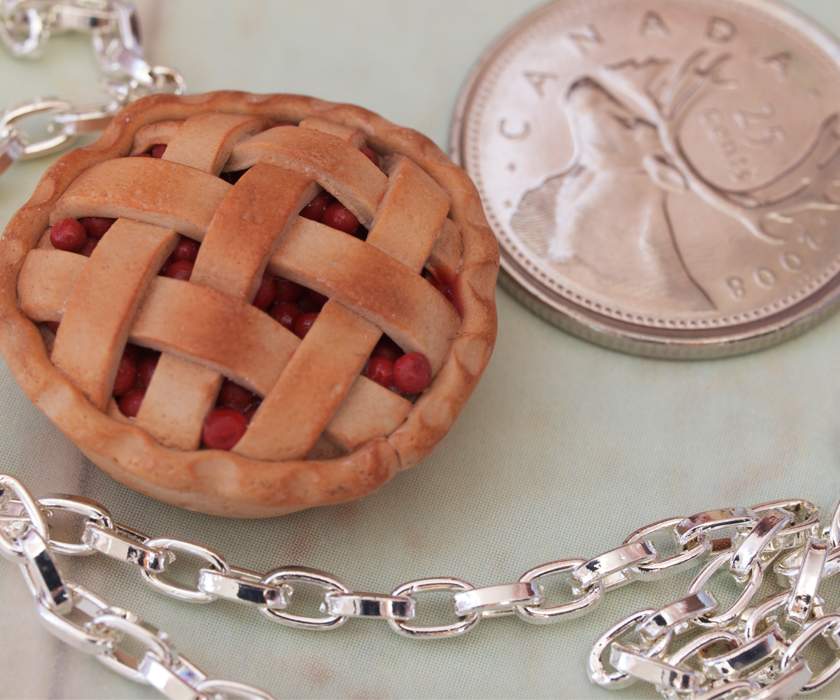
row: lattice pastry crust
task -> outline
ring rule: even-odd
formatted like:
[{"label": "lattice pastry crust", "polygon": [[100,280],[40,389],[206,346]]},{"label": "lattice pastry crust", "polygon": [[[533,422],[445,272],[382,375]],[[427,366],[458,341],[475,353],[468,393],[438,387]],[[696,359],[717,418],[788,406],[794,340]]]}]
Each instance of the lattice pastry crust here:
[{"label": "lattice pastry crust", "polygon": [[[125,109],[97,143],[68,154],[45,173],[30,201],[10,221],[1,244],[0,348],[18,382],[37,406],[97,465],[129,487],[185,508],[234,517],[266,517],[362,497],[429,454],[449,430],[486,367],[496,336],[494,288],[499,255],[473,183],[436,146],[418,133],[394,125],[364,109],[297,96],[222,92],[190,97],[152,96]],[[330,297],[303,341],[252,304],[265,269]],[[383,331],[408,352],[424,353],[435,374],[430,387],[412,401],[367,379],[361,371]],[[263,397],[245,434],[230,452],[200,448],[201,422],[212,407],[224,376]],[[111,396],[118,365],[127,341],[163,352],[136,419],[123,417]],[[94,216],[117,218],[90,257],[51,248],[48,228],[61,219]],[[370,232],[364,241],[297,215],[323,187],[337,198]],[[182,235],[202,243],[189,282],[156,275]],[[454,279],[455,306],[421,274],[424,269]],[[158,144],[168,145],[162,159],[128,157]],[[381,170],[358,149],[366,145],[386,159]],[[229,171],[247,171],[234,185],[219,176]],[[61,322],[55,340],[40,322]]]}]

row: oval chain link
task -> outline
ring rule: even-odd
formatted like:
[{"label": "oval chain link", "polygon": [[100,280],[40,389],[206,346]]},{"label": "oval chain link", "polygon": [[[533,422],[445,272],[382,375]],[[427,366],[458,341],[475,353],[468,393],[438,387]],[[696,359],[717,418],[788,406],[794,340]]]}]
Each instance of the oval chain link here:
[{"label": "oval chain link", "polygon": [[[55,564],[54,555],[84,556],[99,553],[134,566],[151,586],[167,595],[195,603],[222,600],[245,603],[281,624],[312,630],[332,630],[353,617],[385,620],[398,634],[414,639],[441,639],[465,634],[482,619],[515,613],[523,621],[540,624],[570,619],[593,610],[611,588],[641,580],[657,580],[703,563],[685,596],[663,606],[637,611],[611,627],[595,643],[589,655],[588,674],[592,683],[616,689],[640,680],[655,684],[667,699],[777,698],[823,687],[840,674],[840,615],[827,613],[818,591],[820,583],[840,571],[840,508],[833,509],[821,530],[818,508],[806,501],[778,501],[749,508],[727,508],[655,522],[634,532],[619,547],[589,559],[564,559],[533,567],[514,582],[479,587],[449,576],[408,581],[388,594],[357,592],[329,573],[305,567],[281,567],[264,574],[230,566],[221,554],[199,544],[175,538],[151,538],[115,521],[105,507],[87,499],[59,494],[36,500],[16,478],[0,474],[0,553],[21,566],[44,625],[61,640],[94,656],[124,676],[151,685],[170,697],[202,697],[213,693],[262,700],[272,697],[257,688],[230,681],[212,680],[175,651],[166,635],[128,612],[115,608],[85,588],[62,578]],[[418,598],[435,591],[448,594],[453,623],[426,626],[417,621]],[[178,553],[202,559],[195,586],[184,586],[165,577]],[[740,593],[724,613],[706,586],[717,574],[727,574]],[[816,640],[823,639],[832,654],[815,676],[801,654]],[[290,610],[303,587],[316,589],[321,615],[305,615]],[[83,534],[74,541],[56,538],[51,532],[59,516],[72,518]],[[543,588],[553,580],[570,588],[574,598],[565,602],[549,601]],[[771,565],[783,590],[758,599],[758,592]],[[670,542],[679,548],[677,554],[661,558],[652,542]],[[722,550],[706,561],[712,546],[711,533],[728,529],[736,534],[713,541]],[[146,651],[139,658],[126,651],[122,641],[127,637]],[[692,632],[700,633],[685,644],[674,641]]]},{"label": "oval chain link", "polygon": [[[59,2],[39,0],[0,0],[0,39],[14,57],[36,59],[43,54],[51,35],[68,32],[88,32],[91,36],[93,49],[104,76],[101,86],[110,99],[104,105],[78,107],[66,100],[35,98],[0,111],[0,175],[16,161],[49,155],[68,148],[79,134],[102,131],[122,107],[143,96],[158,93],[186,94],[186,84],[179,72],[171,67],[150,64],[145,60],[139,36],[139,22],[133,3],[120,0],[64,0]],[[32,140],[24,124],[29,118],[40,114],[52,115],[44,139]]]}]

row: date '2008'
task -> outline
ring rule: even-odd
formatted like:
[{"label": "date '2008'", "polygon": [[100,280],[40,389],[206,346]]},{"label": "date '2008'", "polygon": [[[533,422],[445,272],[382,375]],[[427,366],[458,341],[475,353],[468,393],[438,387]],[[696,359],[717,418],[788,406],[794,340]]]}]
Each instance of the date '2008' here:
[{"label": "date '2008'", "polygon": [[[773,288],[778,280],[778,273],[769,267],[762,266],[754,269],[752,276],[753,281],[761,288],[768,289]],[[783,271],[794,274],[800,272],[804,264],[803,259],[794,252],[787,251],[780,254],[779,259],[779,265]],[[739,277],[731,277],[726,279],[726,286],[734,299],[744,299],[747,295],[748,289],[744,280]],[[816,239],[809,231],[805,230],[798,237],[798,242],[805,244],[811,249],[816,251],[822,248],[826,242],[824,238]]]}]

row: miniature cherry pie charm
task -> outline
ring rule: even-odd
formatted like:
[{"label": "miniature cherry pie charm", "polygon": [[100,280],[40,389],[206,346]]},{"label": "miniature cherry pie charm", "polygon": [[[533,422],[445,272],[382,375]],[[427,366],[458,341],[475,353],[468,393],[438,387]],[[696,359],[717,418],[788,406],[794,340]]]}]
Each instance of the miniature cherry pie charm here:
[{"label": "miniature cherry pie charm", "polygon": [[12,372],[33,402],[97,465],[122,483],[164,501],[207,513],[238,517],[266,517],[362,497],[429,454],[451,427],[489,361],[496,335],[494,294],[499,253],[472,181],[426,138],[360,108],[289,95],[263,96],[224,92],[185,98],[163,95],[142,99],[119,114],[99,142],[66,155],[47,171],[32,198],[10,221],[1,243],[0,348]]}]

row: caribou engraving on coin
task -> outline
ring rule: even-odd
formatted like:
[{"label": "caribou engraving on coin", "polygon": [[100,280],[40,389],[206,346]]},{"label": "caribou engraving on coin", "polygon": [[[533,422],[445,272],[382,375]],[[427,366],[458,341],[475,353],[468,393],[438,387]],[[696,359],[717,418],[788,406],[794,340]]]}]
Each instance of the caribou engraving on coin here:
[{"label": "caribou engraving on coin", "polygon": [[[765,335],[825,306],[840,276],[840,46],[800,16],[760,0],[558,0],[523,20],[485,56],[466,88],[453,131],[453,151],[476,181],[502,247],[504,268],[533,297],[590,328],[617,320],[640,329],[611,328],[608,332],[636,334],[656,343],[658,328],[667,330],[669,344],[682,329],[713,344],[744,334]],[[765,328],[755,327],[758,319],[769,319]]]},{"label": "caribou engraving on coin", "polygon": [[[745,231],[769,245],[780,245],[784,240],[767,229],[768,221],[793,226],[799,213],[810,210],[828,214],[840,211],[840,192],[830,191],[840,172],[840,136],[837,113],[827,116],[806,152],[763,185],[744,191],[725,191],[706,181],[685,157],[679,138],[681,124],[690,107],[712,90],[737,89],[737,82],[722,77],[722,67],[732,56],[722,52],[708,57],[706,50],[698,50],[674,70],[671,60],[653,57],[640,61],[632,59],[602,68],[597,75],[575,79],[562,98],[575,145],[575,160],[566,168],[525,193],[511,220],[512,229],[545,260],[558,263],[573,261],[586,266],[608,287],[616,280],[638,279],[634,287],[654,301],[665,295],[673,303],[694,311],[715,308],[711,299],[692,278],[681,257],[668,211],[668,196],[692,194],[744,226]],[[625,205],[617,225],[594,227],[600,211],[618,203]],[[675,74],[668,80],[661,79],[669,67]],[[716,110],[708,110],[704,119],[713,120]]]}]

